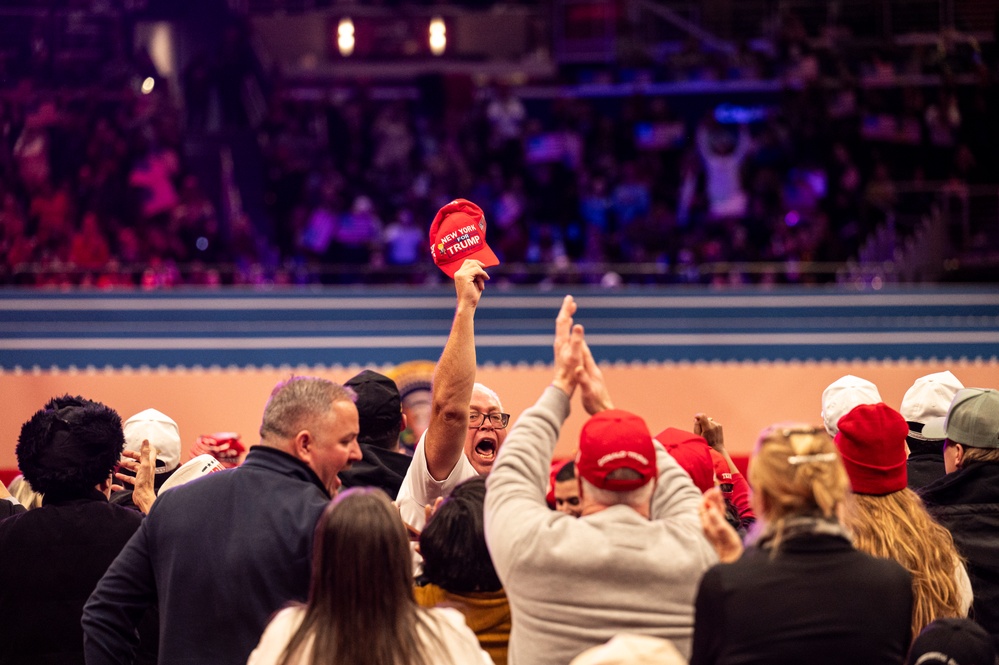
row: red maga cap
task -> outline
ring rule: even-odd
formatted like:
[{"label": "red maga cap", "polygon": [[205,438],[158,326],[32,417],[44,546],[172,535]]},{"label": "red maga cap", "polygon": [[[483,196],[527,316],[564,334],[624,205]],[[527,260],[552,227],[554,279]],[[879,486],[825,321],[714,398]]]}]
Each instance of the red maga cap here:
[{"label": "red maga cap", "polygon": [[430,229],[429,237],[431,254],[436,265],[448,276],[453,277],[466,259],[474,259],[480,261],[486,267],[499,265],[500,261],[486,243],[486,223],[484,213],[480,207],[466,199],[456,199],[440,209],[434,219]]},{"label": "red maga cap", "polygon": [[[656,454],[652,437],[644,420],[637,415],[621,410],[614,409],[601,412],[590,418],[582,428],[576,462],[578,475],[597,488],[613,491],[629,491],[643,486],[657,475]],[[617,469],[630,469],[639,473],[639,477],[632,479],[611,479],[607,476]]]},{"label": "red maga cap", "polygon": [[[675,428],[667,428],[655,437],[687,473],[702,493],[714,487],[714,477],[715,467],[710,448],[705,438],[696,434]],[[729,472],[726,464],[725,473]]]},{"label": "red maga cap", "polygon": [[202,435],[197,438],[192,448],[190,455],[192,459],[202,454],[208,454],[215,458],[226,468],[233,468],[241,464],[241,457],[246,451],[239,434],[234,432],[222,432],[209,435]]}]

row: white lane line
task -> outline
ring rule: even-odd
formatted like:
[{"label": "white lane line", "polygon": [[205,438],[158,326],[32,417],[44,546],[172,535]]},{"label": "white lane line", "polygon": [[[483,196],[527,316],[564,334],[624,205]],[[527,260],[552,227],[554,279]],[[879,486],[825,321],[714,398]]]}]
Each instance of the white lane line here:
[{"label": "white lane line", "polygon": [[[0,322],[0,334],[29,334],[38,336],[74,334],[89,335],[156,334],[179,333],[208,335],[250,333],[258,336],[276,333],[290,333],[300,335],[331,334],[340,332],[388,334],[402,332],[432,334],[450,328],[450,316],[416,320],[384,320],[360,318],[348,320],[273,321],[269,320],[206,321],[164,320],[107,322],[101,321],[31,321],[8,323]],[[932,328],[958,330],[999,328],[999,316],[976,315],[898,316],[873,315],[867,316],[817,317],[805,316],[786,319],[779,328],[791,332],[872,329]],[[668,320],[652,316],[632,317],[582,318],[588,331],[619,330],[623,335],[629,330],[672,330],[678,332],[692,329],[740,331],[750,333],[760,330],[774,330],[776,326],[773,317],[763,316],[689,317],[674,317]],[[484,332],[498,333],[508,331],[529,334],[550,329],[550,321],[524,318],[482,319],[477,325]]]},{"label": "white lane line", "polygon": [[[325,337],[188,338],[104,338],[96,339],[64,338],[58,339],[46,338],[0,339],[0,350],[177,350],[200,349],[295,349],[318,348],[342,349],[383,348],[444,348],[446,336],[363,336]],[[910,344],[999,344],[999,332],[950,332],[799,333],[707,334],[596,334],[587,337],[592,346],[785,346],[843,345],[848,346],[877,345],[896,346]],[[551,346],[551,334],[532,335],[478,335],[475,346],[505,348]]]},{"label": "white lane line", "polygon": [[[229,311],[252,310],[322,310],[437,309],[450,310],[454,308],[453,296],[427,297],[410,297],[367,295],[357,298],[297,296],[205,298],[60,298],[0,299],[0,311],[127,311],[222,310]],[[999,306],[999,293],[881,294],[798,294],[729,296],[700,294],[669,296],[588,296],[584,293],[576,298],[581,308],[587,307],[616,309],[639,308],[676,308],[693,309],[829,307],[887,306]],[[522,297],[493,295],[484,300],[483,308],[558,309],[562,300],[561,296]]]}]

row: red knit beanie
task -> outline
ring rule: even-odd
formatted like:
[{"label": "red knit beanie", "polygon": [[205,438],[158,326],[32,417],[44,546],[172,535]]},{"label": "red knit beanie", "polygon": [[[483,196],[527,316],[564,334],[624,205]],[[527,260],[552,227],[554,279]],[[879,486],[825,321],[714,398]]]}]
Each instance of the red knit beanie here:
[{"label": "red knit beanie", "polygon": [[905,447],[908,425],[899,413],[883,403],[858,405],[839,420],[839,430],[835,439],[854,492],[859,494],[884,495],[904,489],[907,484],[907,460]]}]

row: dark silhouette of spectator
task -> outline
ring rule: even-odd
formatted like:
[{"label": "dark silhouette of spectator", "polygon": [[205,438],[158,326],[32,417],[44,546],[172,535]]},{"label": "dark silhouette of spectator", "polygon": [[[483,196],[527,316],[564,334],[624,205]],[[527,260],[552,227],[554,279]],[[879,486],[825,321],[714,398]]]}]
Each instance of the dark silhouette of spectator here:
[{"label": "dark silhouette of spectator", "polygon": [[952,533],[958,552],[966,559],[974,596],[971,616],[991,634],[995,646],[999,649],[999,587],[999,565],[993,555],[996,544],[995,535],[999,526],[999,434],[999,391],[991,389],[965,388],[957,392],[948,411],[945,426],[946,442],[944,452],[946,475],[924,487],[920,493],[931,514]]},{"label": "dark silhouette of spectator", "polygon": [[[67,395],[52,399],[23,424],[16,448],[19,468],[33,488],[45,495],[41,507],[0,521],[0,604],[13,610],[0,625],[0,662],[84,663],[83,634],[80,624],[84,603],[104,573],[142,522],[141,513],[108,503],[113,476],[125,443],[119,414],[101,403]],[[146,455],[139,482],[151,489],[151,460]],[[142,644],[143,653],[156,647],[146,642]]]},{"label": "dark silhouette of spectator", "polygon": [[358,438],[363,458],[357,461],[348,469],[340,472],[340,479],[345,487],[367,486],[381,488],[394,501],[411,462],[411,457],[400,452],[399,435],[407,426],[402,411],[400,393],[394,381],[386,376],[370,370],[365,370],[345,381],[344,385],[354,391],[359,415],[360,432]]},{"label": "dark silhouette of spectator", "polygon": [[423,558],[423,572],[414,591],[417,602],[424,607],[442,606],[457,609],[464,615],[466,623],[476,635],[482,648],[489,653],[495,665],[506,664],[511,621],[509,604],[493,565],[485,540],[483,509],[486,489],[484,476],[467,480],[458,485],[436,510],[419,537],[419,551]]}]

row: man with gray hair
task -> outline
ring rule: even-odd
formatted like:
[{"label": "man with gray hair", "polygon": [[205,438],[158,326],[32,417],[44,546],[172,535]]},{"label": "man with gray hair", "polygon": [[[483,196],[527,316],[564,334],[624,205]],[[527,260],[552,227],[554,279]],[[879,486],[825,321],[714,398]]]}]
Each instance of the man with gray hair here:
[{"label": "man with gray hair", "polygon": [[160,662],[223,665],[244,664],[272,614],[288,602],[306,600],[310,575],[313,533],[320,514],[341,484],[336,474],[362,456],[357,441],[359,427],[353,392],[321,378],[294,377],[276,385],[263,412],[259,445],[252,447],[241,467],[209,475],[160,495],[136,534],[108,570],[86,604],[83,619],[85,656],[88,665],[131,663],[135,644],[134,628],[146,608],[158,605],[160,616]]}]

